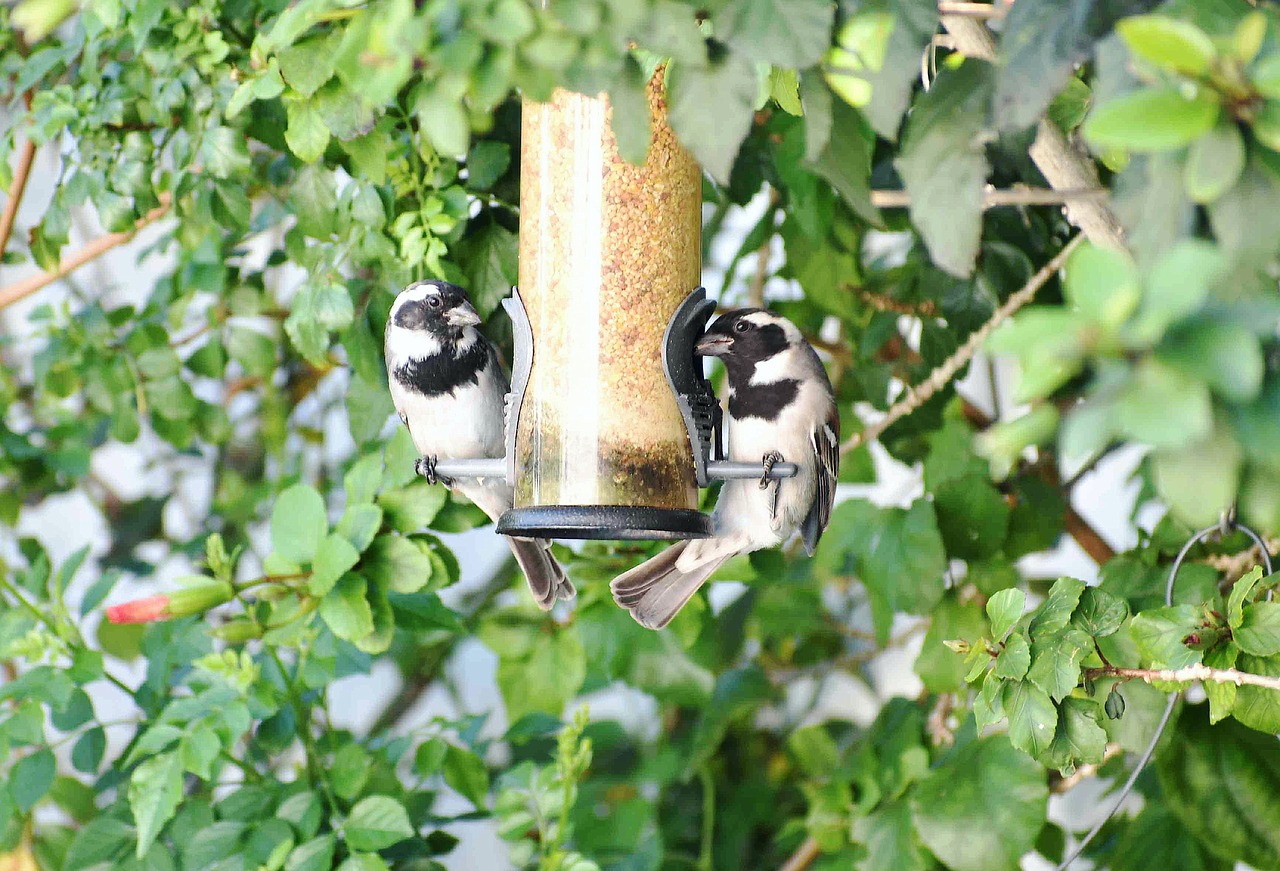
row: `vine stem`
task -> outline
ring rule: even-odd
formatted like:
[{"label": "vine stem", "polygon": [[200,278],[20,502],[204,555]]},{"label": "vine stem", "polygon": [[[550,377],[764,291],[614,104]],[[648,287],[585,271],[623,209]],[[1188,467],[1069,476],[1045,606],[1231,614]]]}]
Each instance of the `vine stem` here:
[{"label": "vine stem", "polygon": [[708,766],[704,764],[698,771],[702,788],[703,810],[700,851],[697,865],[701,871],[713,871],[713,847],[715,810],[716,806],[714,778]]},{"label": "vine stem", "polygon": [[1128,679],[1140,679],[1150,684],[1155,681],[1182,683],[1194,681],[1205,681],[1217,683],[1230,683],[1238,686],[1247,685],[1280,691],[1280,677],[1276,677],[1242,672],[1235,669],[1218,669],[1198,664],[1178,669],[1145,669],[1110,666],[1088,669],[1087,674],[1090,680],[1106,677],[1116,677]]},{"label": "vine stem", "polygon": [[19,205],[23,196],[36,153],[36,144],[29,138],[24,144],[15,171],[13,179],[3,211],[0,215],[0,257],[2,257],[13,231]]},{"label": "vine stem", "polygon": [[132,230],[107,234],[95,240],[70,256],[62,260],[54,270],[37,274],[0,289],[0,309],[3,309],[66,276],[75,270],[111,250],[133,239],[139,231],[163,217],[169,210],[171,203],[171,196],[167,193],[160,195],[160,205],[136,221]]},{"label": "vine stem", "polygon": [[[1103,188],[1091,188],[1078,190],[1034,188],[1015,188],[1002,190],[990,188],[983,193],[983,208],[1022,206],[1062,205],[1084,200],[1105,200],[1109,192]],[[878,208],[908,208],[912,202],[910,194],[904,190],[872,190],[870,196],[871,204]]]},{"label": "vine stem", "polygon": [[923,382],[908,389],[903,397],[895,403],[882,418],[862,431],[854,434],[841,446],[841,452],[846,453],[876,439],[895,423],[913,412],[951,381],[972,358],[994,330],[1031,300],[1042,286],[1055,274],[1083,239],[1083,235],[1077,235],[1053,258],[1047,263],[1019,290],[1014,293],[997,309],[989,320],[971,334],[963,345],[950,357],[936,368]]},{"label": "vine stem", "polygon": [[780,871],[805,871],[820,854],[820,846],[814,838],[808,836],[778,870]]}]

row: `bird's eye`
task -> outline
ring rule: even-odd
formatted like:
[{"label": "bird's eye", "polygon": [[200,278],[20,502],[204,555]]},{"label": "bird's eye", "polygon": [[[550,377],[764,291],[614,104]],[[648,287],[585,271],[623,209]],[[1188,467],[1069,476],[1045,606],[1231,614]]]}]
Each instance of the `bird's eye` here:
[{"label": "bird's eye", "polygon": [[740,321],[736,323],[734,328],[736,332],[742,333],[746,332],[749,328],[749,324],[744,321]]},{"label": "bird's eye", "polygon": [[441,298],[437,296],[429,296],[426,300],[428,306],[433,309],[439,309],[442,304]]}]

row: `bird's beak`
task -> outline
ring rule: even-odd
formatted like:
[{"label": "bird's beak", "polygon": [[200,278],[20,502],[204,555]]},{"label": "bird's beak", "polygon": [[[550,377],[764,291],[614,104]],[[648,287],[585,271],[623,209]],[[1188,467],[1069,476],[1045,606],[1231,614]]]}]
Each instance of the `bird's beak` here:
[{"label": "bird's beak", "polygon": [[723,356],[728,353],[733,344],[733,339],[727,335],[710,333],[703,336],[694,346],[695,354],[703,356]]},{"label": "bird's beak", "polygon": [[462,328],[462,327],[478,325],[483,321],[473,307],[468,302],[460,302],[448,311],[445,315],[445,321],[451,326]]}]

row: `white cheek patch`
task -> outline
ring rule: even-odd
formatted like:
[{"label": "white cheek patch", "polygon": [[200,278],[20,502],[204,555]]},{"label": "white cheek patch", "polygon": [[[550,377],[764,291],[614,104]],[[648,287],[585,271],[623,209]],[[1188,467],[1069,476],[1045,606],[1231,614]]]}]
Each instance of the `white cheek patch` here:
[{"label": "white cheek patch", "polygon": [[762,385],[804,376],[805,370],[797,363],[795,348],[789,348],[771,357],[756,364],[749,383],[753,385]]},{"label": "white cheek patch", "polygon": [[388,364],[393,366],[410,358],[424,358],[438,355],[442,350],[442,345],[434,335],[424,330],[408,330],[389,324],[387,328],[385,350]]},{"label": "white cheek patch", "polygon": [[422,301],[429,296],[440,296],[440,288],[435,282],[423,281],[411,285],[404,289],[397,297],[389,314],[389,319],[393,320],[401,307],[406,303]]}]

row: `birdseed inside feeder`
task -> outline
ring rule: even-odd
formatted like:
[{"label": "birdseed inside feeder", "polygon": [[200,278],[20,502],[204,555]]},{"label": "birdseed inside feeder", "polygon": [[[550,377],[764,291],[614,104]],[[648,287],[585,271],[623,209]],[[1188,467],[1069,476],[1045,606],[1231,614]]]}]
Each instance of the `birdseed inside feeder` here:
[{"label": "birdseed inside feeder", "polygon": [[499,532],[587,538],[681,538],[707,535],[707,518],[698,510],[698,483],[689,433],[663,366],[663,341],[669,321],[700,280],[701,171],[667,124],[663,70],[658,70],[646,87],[653,132],[645,164],[632,166],[618,155],[608,99],[558,90],[548,103],[524,102],[521,150],[519,292],[532,334],[532,361],[515,420],[514,447],[515,507],[502,518]]}]

